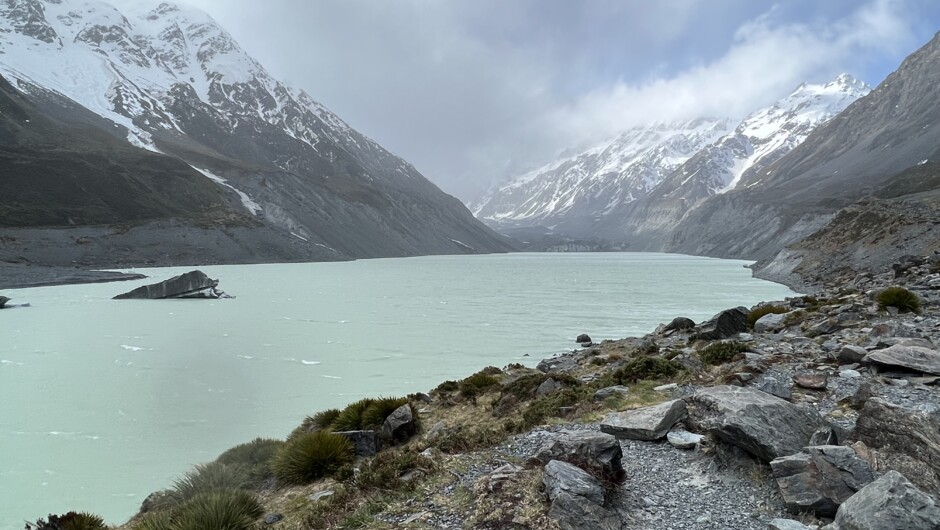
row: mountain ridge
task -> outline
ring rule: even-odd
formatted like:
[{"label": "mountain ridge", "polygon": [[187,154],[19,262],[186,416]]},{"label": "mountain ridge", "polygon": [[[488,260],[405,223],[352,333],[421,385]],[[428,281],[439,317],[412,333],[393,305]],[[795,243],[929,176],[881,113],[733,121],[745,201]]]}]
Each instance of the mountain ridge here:
[{"label": "mountain ridge", "polygon": [[[164,2],[152,9],[134,8],[132,13],[101,1],[43,0],[11,0],[0,6],[0,74],[49,116],[68,125],[99,128],[138,147],[182,160],[228,195],[231,208],[239,215],[247,215],[268,229],[295,238],[278,258],[305,259],[320,253],[313,248],[291,253],[291,248],[307,246],[332,249],[338,257],[347,258],[500,251],[511,250],[511,244],[476,221],[463,205],[424,178],[415,168],[354,129],[307,94],[275,80],[205,13]],[[233,259],[256,260],[259,256],[219,256],[224,262]]]}]

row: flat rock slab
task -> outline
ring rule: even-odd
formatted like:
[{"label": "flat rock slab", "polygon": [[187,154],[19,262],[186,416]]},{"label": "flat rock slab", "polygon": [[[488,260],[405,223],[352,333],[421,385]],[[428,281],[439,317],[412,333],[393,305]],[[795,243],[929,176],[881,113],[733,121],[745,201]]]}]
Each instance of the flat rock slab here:
[{"label": "flat rock slab", "polygon": [[765,462],[769,462],[779,457],[797,453],[806,445],[815,431],[823,422],[817,413],[811,409],[795,405],[777,397],[749,387],[717,386],[701,390],[693,396],[692,401],[695,406],[690,421],[697,430],[710,432],[723,441],[741,448]]},{"label": "flat rock slab", "polygon": [[622,438],[651,441],[663,438],[674,425],[687,416],[687,410],[685,402],[681,399],[664,402],[658,405],[627,411],[610,414],[605,417],[600,426],[601,431]]},{"label": "flat rock slab", "polygon": [[932,349],[916,346],[902,345],[898,344],[884,349],[873,351],[866,356],[867,361],[890,367],[899,367],[940,376],[940,352]]},{"label": "flat rock slab", "polygon": [[869,462],[859,457],[851,447],[828,445],[806,447],[803,452],[775,459],[770,463],[773,473],[789,511],[794,514],[810,512],[823,517],[831,518],[836,514],[838,507],[858,491],[876,479],[877,475]]},{"label": "flat rock slab", "polygon": [[372,430],[360,430],[358,431],[343,431],[335,432],[335,434],[342,436],[349,440],[354,445],[356,456],[368,457],[375,456],[381,448],[377,433]]},{"label": "flat rock slab", "polygon": [[940,527],[940,510],[931,496],[920,490],[897,471],[889,471],[885,475],[863,488],[841,505],[832,524],[824,527],[824,530],[936,530]]},{"label": "flat rock slab", "polygon": [[585,471],[569,463],[553,460],[546,465],[543,481],[546,493],[551,503],[549,515],[558,525],[561,530],[620,530],[622,526],[621,518],[616,512],[605,507],[605,490],[600,481]]},{"label": "flat rock slab", "polygon": [[754,331],[758,333],[773,332],[784,328],[787,314],[781,314],[771,313],[763,316],[754,323]]}]

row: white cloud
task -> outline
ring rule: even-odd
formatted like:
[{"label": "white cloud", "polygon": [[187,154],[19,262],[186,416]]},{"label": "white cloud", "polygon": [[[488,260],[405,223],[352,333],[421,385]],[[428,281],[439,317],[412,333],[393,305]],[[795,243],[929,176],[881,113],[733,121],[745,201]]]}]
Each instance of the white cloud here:
[{"label": "white cloud", "polygon": [[700,116],[741,117],[785,95],[803,81],[827,81],[845,70],[862,67],[866,56],[911,48],[913,37],[902,2],[890,0],[879,0],[863,6],[846,18],[828,26],[799,23],[782,23],[778,21],[778,11],[774,9],[742,25],[736,32],[732,46],[720,57],[706,64],[699,64],[672,76],[652,79],[641,83],[619,82],[592,91],[556,111],[545,125],[569,133],[570,144],[580,138],[603,139],[628,127],[656,121],[666,121]]}]

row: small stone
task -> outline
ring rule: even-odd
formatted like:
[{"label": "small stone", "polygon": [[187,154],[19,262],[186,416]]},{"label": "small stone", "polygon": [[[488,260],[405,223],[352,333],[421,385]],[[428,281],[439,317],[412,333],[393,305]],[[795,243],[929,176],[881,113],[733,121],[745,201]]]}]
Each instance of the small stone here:
[{"label": "small stone", "polygon": [[692,433],[682,430],[678,430],[667,433],[667,441],[673,446],[679,449],[693,449],[701,442],[704,437],[703,435]]},{"label": "small stone", "polygon": [[839,376],[842,378],[857,378],[861,377],[861,373],[856,370],[847,369],[839,372]]},{"label": "small stone", "polygon": [[787,519],[773,519],[768,525],[768,530],[812,530],[812,529],[796,521]]},{"label": "small stone", "polygon": [[563,385],[552,378],[549,378],[540,384],[535,393],[539,397],[544,396],[555,393],[563,388]]},{"label": "small stone", "polygon": [[333,490],[323,490],[310,495],[308,499],[313,502],[316,502],[331,496],[335,493]]},{"label": "small stone", "polygon": [[629,394],[629,388],[622,385],[616,385],[614,386],[606,387],[598,390],[594,393],[593,400],[596,402],[604,401],[609,398],[617,396],[625,396]]},{"label": "small stone", "polygon": [[654,391],[663,392],[672,390],[678,388],[678,384],[676,383],[669,383],[671,384],[666,384],[654,387]]},{"label": "small stone", "polygon": [[793,376],[793,379],[796,385],[806,389],[817,390],[822,390],[826,389],[828,381],[828,375],[824,373],[810,372],[801,372]]},{"label": "small stone", "polygon": [[858,346],[848,345],[842,348],[837,355],[837,359],[841,362],[846,364],[857,363],[861,362],[868,353],[866,349]]},{"label": "small stone", "polygon": [[265,516],[264,521],[265,524],[275,524],[283,519],[283,515],[276,513],[274,514],[269,514]]},{"label": "small stone", "polygon": [[592,341],[591,337],[589,335],[585,334],[581,334],[576,338],[575,342],[579,343],[580,344],[587,343],[591,343]]}]

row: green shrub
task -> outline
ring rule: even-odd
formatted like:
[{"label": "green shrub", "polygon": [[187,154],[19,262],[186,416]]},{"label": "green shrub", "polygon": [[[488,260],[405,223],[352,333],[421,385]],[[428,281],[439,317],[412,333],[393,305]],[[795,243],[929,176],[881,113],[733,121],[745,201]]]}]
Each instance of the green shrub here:
[{"label": "green shrub", "polygon": [[230,448],[217,458],[216,462],[228,465],[241,465],[247,470],[249,484],[256,487],[272,475],[271,464],[275,452],[286,443],[280,440],[261,438],[257,438],[253,441]]},{"label": "green shrub", "polygon": [[471,398],[486,392],[486,390],[498,384],[498,379],[487,373],[486,374],[485,370],[474,374],[462,380],[459,384],[459,389],[461,397]]},{"label": "green shrub", "polygon": [[48,521],[40,519],[34,524],[27,524],[26,529],[34,528],[36,530],[108,530],[102,518],[96,515],[84,512],[69,512],[61,516],[49,515]]},{"label": "green shrub", "polygon": [[732,361],[737,355],[748,350],[747,346],[738,342],[731,341],[729,342],[717,342],[707,345],[700,353],[700,358],[704,363],[712,365],[718,365]]},{"label": "green shrub", "polygon": [[146,514],[132,526],[133,530],[174,530],[171,512],[163,510],[161,511],[155,511],[146,513]]},{"label": "green shrub", "polygon": [[897,308],[899,312],[904,313],[912,312],[918,314],[921,310],[921,302],[918,296],[912,292],[902,287],[894,286],[885,289],[877,294],[876,300],[880,309],[884,309],[888,307],[893,307]]},{"label": "green shrub", "polygon": [[435,388],[434,392],[444,393],[457,391],[459,389],[459,385],[458,381],[448,380],[443,382]]},{"label": "green shrub", "polygon": [[789,308],[783,306],[771,305],[763,305],[751,310],[748,314],[747,325],[748,329],[753,329],[756,322],[758,320],[762,317],[768,314],[781,314],[789,312]]},{"label": "green shrub", "polygon": [[614,379],[620,384],[639,381],[645,379],[663,379],[673,377],[682,370],[682,366],[676,362],[659,357],[651,356],[653,357],[640,357],[632,360],[614,373]]},{"label": "green shrub", "polygon": [[420,455],[413,450],[401,449],[394,449],[381,452],[364,464],[355,480],[355,484],[361,489],[399,490],[407,485],[402,478],[406,473],[416,470],[421,470],[428,473],[435,465],[433,461]]},{"label": "green shrub", "polygon": [[363,422],[363,415],[368,408],[373,404],[374,399],[366,398],[351,404],[341,411],[332,423],[330,428],[334,431],[347,431],[362,430],[366,427]]},{"label": "green shrub", "polygon": [[228,464],[217,461],[206,464],[197,465],[193,470],[188,472],[182,477],[174,482],[170,497],[173,503],[179,504],[200,494],[223,490],[232,490],[250,487],[250,473],[248,467],[238,464]]},{"label": "green shrub", "polygon": [[496,425],[478,425],[458,426],[448,429],[443,433],[437,436],[432,442],[433,446],[445,453],[451,454],[468,452],[495,446],[506,440],[507,435],[515,431],[515,429],[508,420]]},{"label": "green shrub", "polygon": [[313,433],[302,434],[289,441],[277,451],[272,463],[272,469],[278,480],[290,484],[304,484],[326,476],[335,471],[342,466],[353,461],[355,454],[354,445],[343,436],[324,431],[318,431]]},{"label": "green shrub", "polygon": [[587,387],[577,387],[573,388],[567,388],[535,400],[522,412],[522,427],[527,429],[543,423],[548,418],[559,417],[563,416],[562,407],[573,407],[581,403],[591,402],[593,391]]},{"label": "green shrub", "polygon": [[365,429],[380,430],[386,419],[395,410],[408,403],[408,398],[383,397],[379,397],[372,402],[362,413],[362,424]]},{"label": "green shrub", "polygon": [[200,494],[193,498],[180,508],[177,514],[173,516],[172,530],[251,530],[254,526],[255,521],[263,514],[263,508],[253,495],[247,491],[237,490],[228,490]]},{"label": "green shrub", "polygon": [[496,367],[492,366],[488,366],[484,368],[478,373],[481,373],[487,375],[499,375],[503,373],[502,370]]}]

